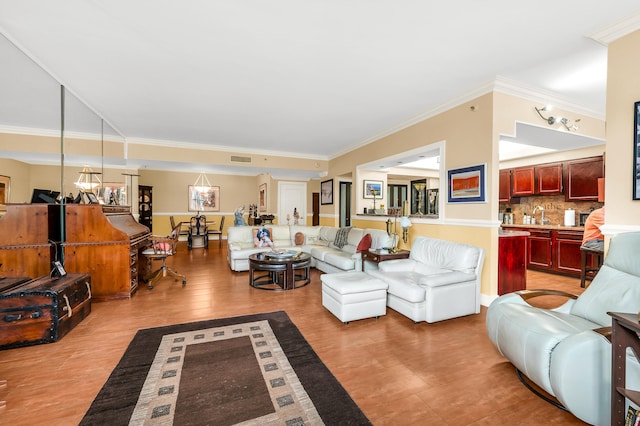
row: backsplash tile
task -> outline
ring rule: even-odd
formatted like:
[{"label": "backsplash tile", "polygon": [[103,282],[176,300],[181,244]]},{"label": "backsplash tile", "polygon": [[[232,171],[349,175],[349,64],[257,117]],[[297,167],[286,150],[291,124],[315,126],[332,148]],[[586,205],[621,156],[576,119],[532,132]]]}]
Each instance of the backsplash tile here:
[{"label": "backsplash tile", "polygon": [[[545,219],[549,219],[549,225],[564,225],[565,210],[571,208],[576,211],[576,217],[575,224],[579,226],[579,213],[588,213],[592,210],[603,206],[605,203],[585,201],[580,202],[570,201],[565,201],[565,195],[556,195],[554,196],[542,196],[520,197],[520,203],[500,203],[499,208],[499,212],[504,213],[507,207],[511,207],[511,212],[514,213],[514,224],[522,224],[525,213],[532,215],[533,211],[536,206],[543,206]],[[534,216],[536,223],[540,225],[541,214],[538,210]]]}]

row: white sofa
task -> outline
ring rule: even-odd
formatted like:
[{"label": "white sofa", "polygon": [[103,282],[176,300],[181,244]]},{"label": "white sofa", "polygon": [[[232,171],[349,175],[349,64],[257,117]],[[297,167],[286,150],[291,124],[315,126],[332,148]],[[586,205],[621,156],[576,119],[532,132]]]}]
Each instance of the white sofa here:
[{"label": "white sofa", "polygon": [[[393,238],[384,231],[376,229],[364,229],[352,227],[348,234],[346,243],[341,249],[334,244],[339,227],[284,225],[263,225],[272,230],[272,239],[275,248],[299,250],[311,254],[311,265],[326,273],[352,271],[360,271],[362,267],[361,254],[356,252],[359,243],[366,234],[370,234],[372,238],[371,248],[376,249],[393,246]],[[271,247],[254,247],[253,231],[259,226],[236,226],[228,228],[227,245],[227,258],[231,269],[235,271],[249,271],[248,257],[254,253],[269,251]],[[296,245],[295,237],[297,233],[302,233],[304,237],[301,245]],[[365,269],[375,268],[374,264],[367,262]]]},{"label": "white sofa", "polygon": [[[611,327],[612,321],[607,312],[637,313],[640,308],[640,264],[637,253],[640,249],[640,233],[636,232],[613,236],[603,265],[591,283],[581,295],[570,299],[556,309],[543,309],[532,306],[525,301],[537,295],[556,294],[560,292],[539,290],[523,291],[502,295],[491,303],[486,314],[486,326],[489,338],[503,355],[518,369],[541,388],[558,399],[575,416],[587,423],[599,425],[610,425],[611,399],[611,361],[612,349],[603,327]],[[640,363],[627,349],[626,366],[626,387],[640,391]]]},{"label": "white sofa", "polygon": [[409,258],[380,262],[378,270],[366,271],[371,275],[388,283],[387,306],[410,318],[415,322],[425,321],[430,323],[480,312],[480,290],[481,276],[484,258],[484,249],[470,245],[426,237],[417,237],[414,241]]}]

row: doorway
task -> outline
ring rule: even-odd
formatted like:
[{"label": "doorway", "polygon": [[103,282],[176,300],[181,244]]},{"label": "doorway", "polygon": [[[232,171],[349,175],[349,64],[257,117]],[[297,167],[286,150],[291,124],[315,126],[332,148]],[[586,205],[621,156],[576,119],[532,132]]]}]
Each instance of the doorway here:
[{"label": "doorway", "polygon": [[316,192],[315,192],[313,193],[312,194],[312,226],[318,226],[320,223],[320,193]]},{"label": "doorway", "polygon": [[351,226],[351,195],[352,183],[347,181],[340,181],[339,186],[339,226],[344,227]]}]

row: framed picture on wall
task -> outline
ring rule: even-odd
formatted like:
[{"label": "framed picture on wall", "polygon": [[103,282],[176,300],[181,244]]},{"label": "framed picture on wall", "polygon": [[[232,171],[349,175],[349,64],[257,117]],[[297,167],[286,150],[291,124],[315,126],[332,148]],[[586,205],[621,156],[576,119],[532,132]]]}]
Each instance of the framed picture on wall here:
[{"label": "framed picture on wall", "polygon": [[632,200],[640,200],[640,126],[640,101],[634,104],[634,125],[633,158],[633,193]]},{"label": "framed picture on wall", "polygon": [[189,199],[188,210],[198,212],[209,212],[220,211],[220,186],[205,187],[189,185]]},{"label": "framed picture on wall", "polygon": [[447,201],[450,203],[461,203],[486,202],[486,164],[456,169],[448,170],[447,193]]},{"label": "framed picture on wall", "polygon": [[363,198],[368,199],[378,199],[378,200],[383,198],[383,182],[375,180],[363,180]]},{"label": "framed picture on wall", "polygon": [[264,183],[259,186],[259,211],[262,212],[266,212],[267,210],[267,185],[268,184]]},{"label": "framed picture on wall", "polygon": [[333,178],[325,181],[321,182],[321,205],[328,205],[333,204]]}]

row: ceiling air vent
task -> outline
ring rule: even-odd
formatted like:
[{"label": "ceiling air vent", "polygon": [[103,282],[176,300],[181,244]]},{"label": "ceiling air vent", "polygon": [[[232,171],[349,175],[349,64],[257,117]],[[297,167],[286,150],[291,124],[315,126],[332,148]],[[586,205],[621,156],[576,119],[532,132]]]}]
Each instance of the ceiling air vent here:
[{"label": "ceiling air vent", "polygon": [[243,163],[251,163],[252,160],[251,157],[237,156],[232,155],[230,158],[231,163],[232,162]]}]

